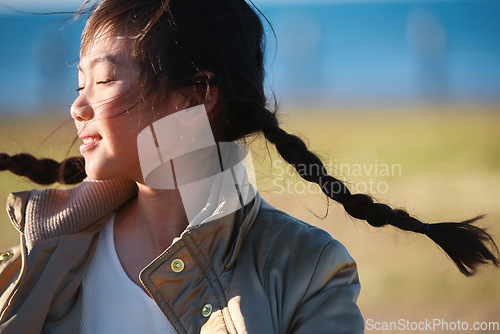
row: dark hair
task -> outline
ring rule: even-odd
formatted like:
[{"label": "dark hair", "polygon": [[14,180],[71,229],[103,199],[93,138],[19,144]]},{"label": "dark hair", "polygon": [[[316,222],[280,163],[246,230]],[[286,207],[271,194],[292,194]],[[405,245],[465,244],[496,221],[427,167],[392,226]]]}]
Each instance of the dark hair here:
[{"label": "dark hair", "polygon": [[[275,114],[267,104],[263,86],[264,76],[264,29],[256,7],[243,0],[140,0],[104,0],[97,6],[91,6],[91,14],[82,36],[82,53],[89,46],[96,34],[105,29],[111,33],[125,30],[131,37],[131,50],[143,69],[139,83],[144,91],[192,88],[195,92],[217,86],[219,92],[217,102],[214,108],[216,116],[210,120],[218,141],[231,141],[241,139],[253,134],[262,133],[268,141],[274,144],[282,158],[294,167],[303,179],[318,184],[327,196],[341,204],[352,217],[366,221],[374,227],[391,225],[403,230],[425,234],[440,246],[455,263],[463,274],[472,275],[478,265],[490,262],[498,267],[498,249],[491,236],[482,229],[472,225],[479,217],[457,223],[446,223],[426,224],[409,215],[406,211],[375,202],[370,196],[363,194],[352,194],[341,181],[329,175],[320,159],[308,149],[305,143],[298,137],[288,133],[281,128]],[[38,183],[47,184],[54,182],[77,183],[85,178],[82,158],[70,158],[61,163],[46,159],[38,160],[26,154],[11,156],[2,153],[0,157],[0,170],[9,170],[17,174],[26,176]],[[213,77],[200,77],[199,73],[214,73]],[[86,1],[81,11],[90,4]],[[307,165],[314,168],[299,168]]]}]

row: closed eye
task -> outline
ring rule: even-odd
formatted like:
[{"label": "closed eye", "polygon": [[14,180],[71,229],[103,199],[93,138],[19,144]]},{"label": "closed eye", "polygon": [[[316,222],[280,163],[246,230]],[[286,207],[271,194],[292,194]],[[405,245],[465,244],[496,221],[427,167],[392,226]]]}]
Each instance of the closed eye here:
[{"label": "closed eye", "polygon": [[97,81],[96,84],[108,84],[114,81],[115,80],[105,80],[101,81]]},{"label": "closed eye", "polygon": [[[115,80],[103,80],[101,81],[97,81],[96,84],[108,84],[114,81]],[[78,92],[82,91],[85,87],[78,87],[80,88],[76,89],[76,92]]]}]

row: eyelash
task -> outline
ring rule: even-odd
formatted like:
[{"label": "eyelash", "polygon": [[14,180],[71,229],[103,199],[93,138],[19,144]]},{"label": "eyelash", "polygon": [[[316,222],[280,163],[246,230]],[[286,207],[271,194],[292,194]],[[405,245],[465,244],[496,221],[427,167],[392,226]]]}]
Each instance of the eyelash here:
[{"label": "eyelash", "polygon": [[[106,80],[102,81],[98,81],[97,80],[96,85],[99,84],[108,84],[114,81],[115,80]],[[80,88],[76,89],[76,92],[78,92],[82,91],[85,87],[78,87]]]},{"label": "eyelash", "polygon": [[106,80],[102,81],[97,81],[96,84],[108,84],[112,82],[114,80]]}]

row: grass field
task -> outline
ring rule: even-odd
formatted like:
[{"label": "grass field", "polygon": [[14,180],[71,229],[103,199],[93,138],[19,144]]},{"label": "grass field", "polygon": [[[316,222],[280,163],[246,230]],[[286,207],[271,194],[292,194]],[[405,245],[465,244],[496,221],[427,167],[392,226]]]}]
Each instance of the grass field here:
[{"label": "grass field", "polygon": [[[282,119],[284,126],[292,132],[307,138],[311,149],[322,157],[331,173],[347,181],[353,189],[370,193],[379,201],[406,208],[409,212],[428,222],[463,220],[483,213],[488,214],[479,224],[500,240],[500,108],[462,108],[458,111],[450,109],[430,108],[425,110],[399,111],[378,111],[352,110],[334,113],[289,111]],[[362,287],[359,303],[365,318],[381,322],[402,319],[418,322],[438,318],[449,322],[464,321],[483,321],[500,322],[500,271],[487,267],[472,278],[463,277],[441,250],[425,237],[397,231],[393,228],[373,229],[365,223],[348,218],[341,207],[324,199],[315,188],[298,180],[276,156],[270,145],[270,156],[257,139],[252,145],[258,188],[265,199],[278,208],[325,229],[346,246],[358,264]],[[31,119],[2,119],[0,126],[0,151],[11,153],[22,151],[59,158],[66,154],[75,134],[70,122],[43,143],[49,133],[61,123],[53,117],[40,117]],[[8,193],[36,187],[21,178],[5,172],[0,174],[0,197],[5,199]],[[19,242],[17,234],[5,214],[0,216],[0,249]],[[471,330],[450,332],[475,332]],[[474,331],[481,334],[489,331]]]}]

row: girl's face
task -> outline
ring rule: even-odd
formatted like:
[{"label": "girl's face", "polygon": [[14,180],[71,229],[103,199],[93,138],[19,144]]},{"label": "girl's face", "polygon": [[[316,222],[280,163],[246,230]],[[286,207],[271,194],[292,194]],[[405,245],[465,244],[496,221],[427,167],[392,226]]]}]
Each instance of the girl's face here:
[{"label": "girl's face", "polygon": [[141,182],[142,178],[137,149],[137,135],[145,126],[168,113],[168,106],[178,102],[178,94],[170,94],[169,104],[161,109],[152,110],[151,105],[147,108],[136,89],[130,90],[138,80],[140,72],[139,64],[131,55],[127,37],[118,36],[104,32],[97,35],[93,42],[81,56],[78,68],[79,84],[79,96],[73,103],[71,107],[71,115],[75,121],[79,137],[83,140],[80,150],[85,159],[87,176],[94,179],[128,178]]}]

